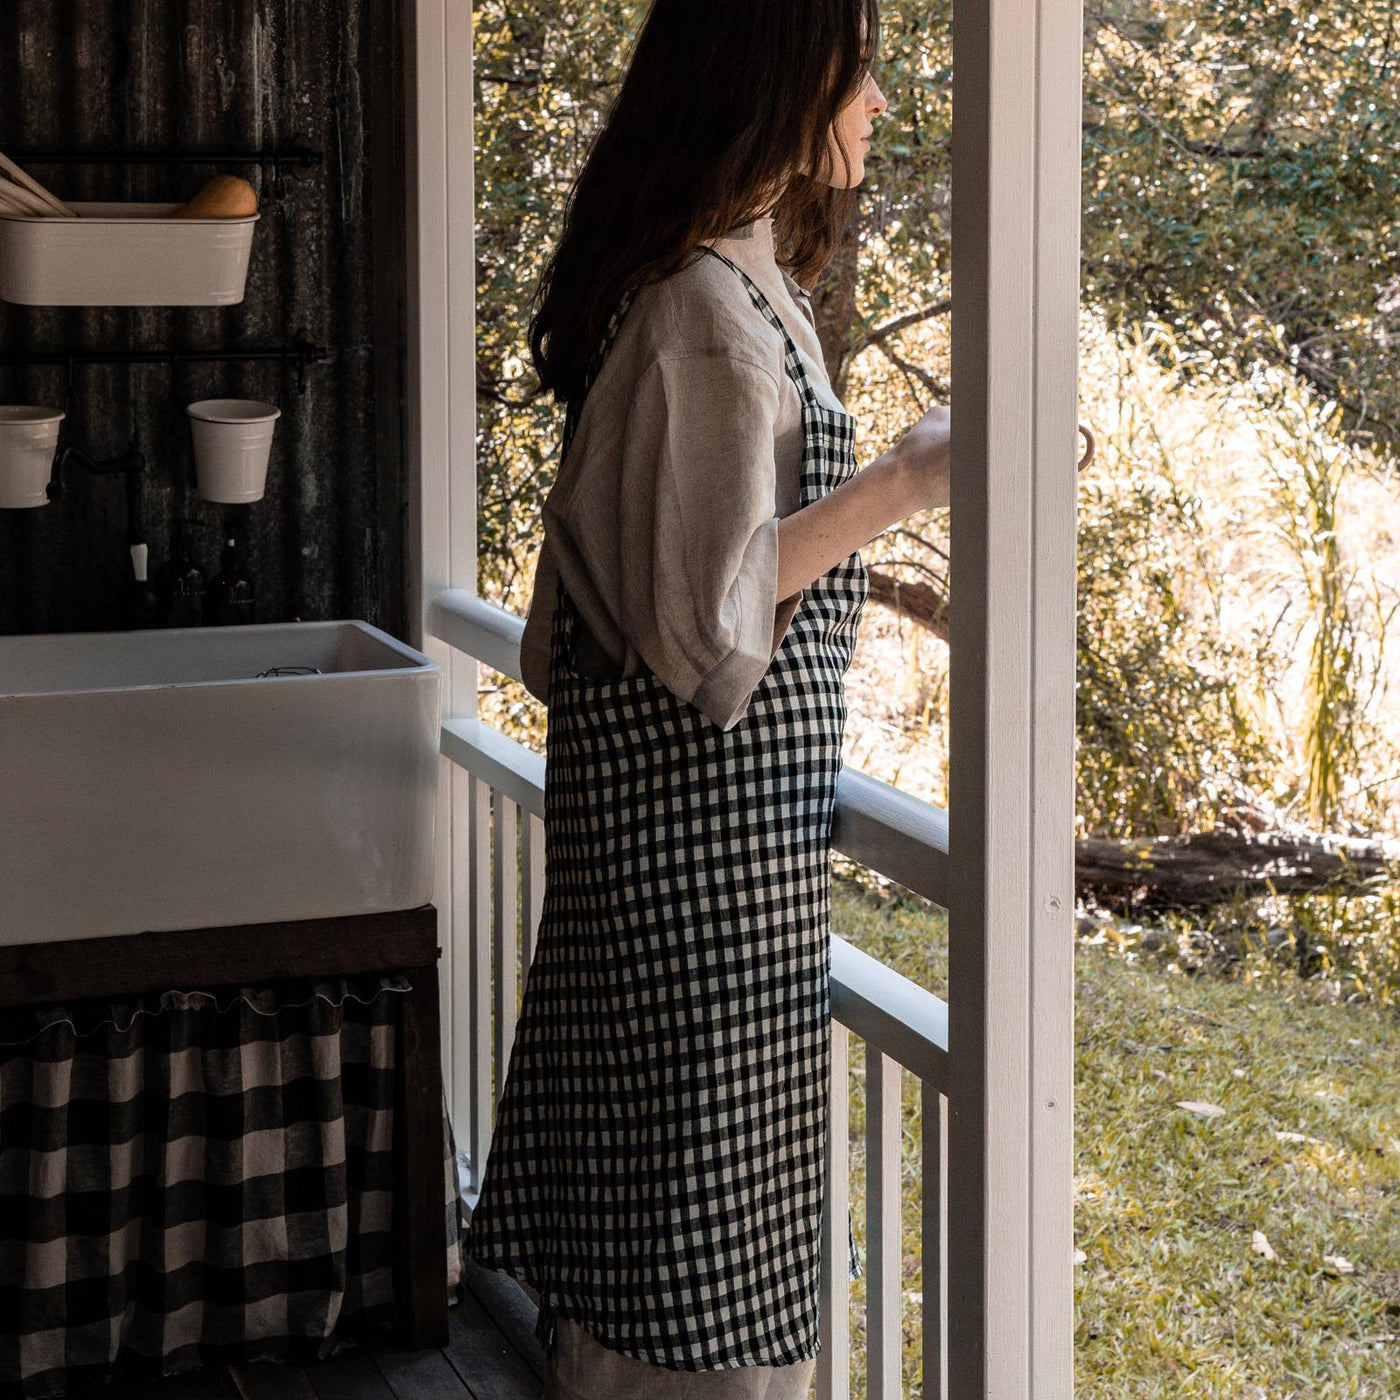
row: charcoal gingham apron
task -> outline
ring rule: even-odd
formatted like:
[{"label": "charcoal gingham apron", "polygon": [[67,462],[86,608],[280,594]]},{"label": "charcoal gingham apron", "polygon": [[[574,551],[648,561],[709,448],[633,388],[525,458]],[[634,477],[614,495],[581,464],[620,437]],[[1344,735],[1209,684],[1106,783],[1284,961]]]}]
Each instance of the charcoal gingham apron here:
[{"label": "charcoal gingham apron", "polygon": [[[579,676],[573,662],[579,614],[560,578],[552,627],[545,804],[546,887],[540,928],[480,1192],[463,1246],[482,1265],[514,1271],[542,1293],[536,1337],[549,1348],[558,1316],[573,1318],[604,1345],[669,1369],[694,1371],[792,1363],[815,1357],[829,1078],[830,836],[846,709],[843,683],[869,583],[857,552],[809,585],[744,716],[726,733],[650,674],[619,680]],[[801,392],[804,442],[799,501],[805,508],[855,474],[853,418],[819,400],[791,338],[762,292],[736,264],[707,247],[741,277],[756,307],[784,337],[786,370]],[[585,382],[591,386],[631,300],[625,296],[613,315]],[[849,1273],[862,1274],[848,1213]],[[577,420],[577,399],[565,423],[565,454]]]}]

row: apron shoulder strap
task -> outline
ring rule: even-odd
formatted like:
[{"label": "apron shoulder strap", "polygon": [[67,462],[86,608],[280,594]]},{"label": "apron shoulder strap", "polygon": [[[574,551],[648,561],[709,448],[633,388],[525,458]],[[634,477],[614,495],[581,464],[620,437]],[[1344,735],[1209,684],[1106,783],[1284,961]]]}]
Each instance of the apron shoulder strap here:
[{"label": "apron shoulder strap", "polygon": [[635,294],[635,288],[627,291],[620,297],[610,316],[601,339],[595,349],[585,376],[582,392],[567,404],[564,431],[561,447],[561,460],[566,455],[588,392],[597,376],[615,339]]},{"label": "apron shoulder strap", "polygon": [[819,401],[796,345],[781,318],[758,286],[740,266],[708,245],[700,245],[704,250],[727,265],[740,277],[757,309],[782,335],[785,345],[785,366],[790,377],[796,383],[804,403],[815,403]]}]

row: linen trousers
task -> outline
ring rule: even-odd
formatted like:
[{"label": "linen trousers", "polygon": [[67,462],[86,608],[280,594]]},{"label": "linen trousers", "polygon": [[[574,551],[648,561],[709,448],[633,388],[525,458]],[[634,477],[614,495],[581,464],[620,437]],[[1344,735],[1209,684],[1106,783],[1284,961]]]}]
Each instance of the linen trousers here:
[{"label": "linen trousers", "polygon": [[547,1355],[544,1400],[808,1400],[816,1365],[815,1358],[782,1366],[757,1365],[718,1370],[689,1371],[664,1368],[604,1346],[571,1318],[559,1318],[554,1344]]}]

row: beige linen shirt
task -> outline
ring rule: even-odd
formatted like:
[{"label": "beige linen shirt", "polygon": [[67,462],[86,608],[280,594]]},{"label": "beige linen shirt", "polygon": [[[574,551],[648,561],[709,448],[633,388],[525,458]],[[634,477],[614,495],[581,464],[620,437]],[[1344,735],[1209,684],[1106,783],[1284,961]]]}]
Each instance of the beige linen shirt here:
[{"label": "beige linen shirt", "polygon": [[[785,369],[784,339],[755,306],[740,278],[718,259],[700,253],[688,267],[639,289],[583,406],[569,452],[542,509],[544,534],[522,645],[522,678],[533,696],[546,702],[556,580],[561,574],[583,622],[576,656],[581,673],[629,678],[649,672],[723,730],[737,724],[785,634],[802,594],[777,599],[778,519],[799,508],[803,437],[800,394]],[[841,408],[827,375],[807,293],[776,263],[771,218],[761,218],[712,243],[757,283],[792,337],[816,392],[826,405]]]}]

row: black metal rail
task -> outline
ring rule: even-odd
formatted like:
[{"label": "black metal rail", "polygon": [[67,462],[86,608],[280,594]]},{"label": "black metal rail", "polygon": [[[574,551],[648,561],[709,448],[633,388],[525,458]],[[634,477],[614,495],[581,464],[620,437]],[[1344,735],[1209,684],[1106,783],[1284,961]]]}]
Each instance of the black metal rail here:
[{"label": "black metal rail", "polygon": [[253,164],[273,170],[273,189],[279,197],[284,191],[283,168],[310,168],[322,166],[324,159],[323,152],[313,147],[307,138],[298,135],[289,142],[255,149],[243,148],[227,148],[198,151],[169,149],[92,151],[50,150],[7,150],[8,156],[22,167],[29,165],[93,165],[126,164],[176,165],[211,164]]},{"label": "black metal rail", "polygon": [[309,337],[298,337],[287,345],[230,349],[216,348],[193,349],[55,350],[0,351],[0,366],[23,365],[52,365],[67,366],[70,384],[74,365],[96,363],[144,363],[177,365],[183,363],[206,362],[283,361],[297,363],[297,390],[304,392],[306,385],[306,369],[309,364],[323,362],[330,357],[330,350],[311,341]]}]

